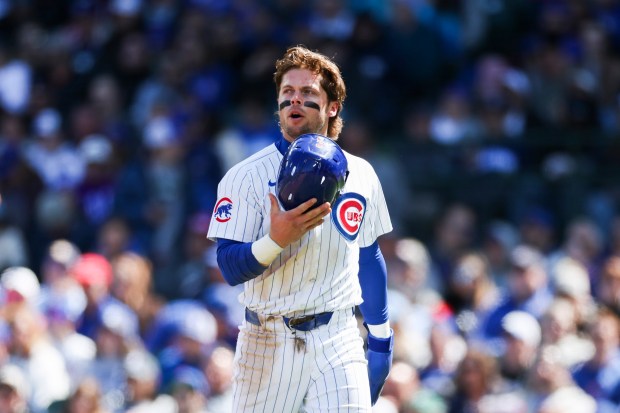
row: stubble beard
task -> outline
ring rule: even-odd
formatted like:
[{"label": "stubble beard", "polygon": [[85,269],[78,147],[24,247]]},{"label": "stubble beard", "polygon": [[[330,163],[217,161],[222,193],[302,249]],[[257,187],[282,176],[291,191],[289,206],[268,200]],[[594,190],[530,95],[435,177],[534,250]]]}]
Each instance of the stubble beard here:
[{"label": "stubble beard", "polygon": [[289,125],[281,119],[280,122],[281,128],[284,134],[290,137],[294,140],[300,136],[304,134],[311,133],[321,133],[325,128],[326,122],[319,118],[315,121],[308,121],[304,124],[299,126],[294,127]]}]

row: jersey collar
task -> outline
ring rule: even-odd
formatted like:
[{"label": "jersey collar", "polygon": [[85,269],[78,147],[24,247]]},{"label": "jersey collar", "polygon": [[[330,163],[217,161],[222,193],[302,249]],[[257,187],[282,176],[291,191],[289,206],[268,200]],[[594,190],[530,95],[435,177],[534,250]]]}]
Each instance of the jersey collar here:
[{"label": "jersey collar", "polygon": [[283,155],[285,154],[288,149],[290,145],[290,142],[289,142],[281,136],[275,143],[275,145],[279,152]]}]

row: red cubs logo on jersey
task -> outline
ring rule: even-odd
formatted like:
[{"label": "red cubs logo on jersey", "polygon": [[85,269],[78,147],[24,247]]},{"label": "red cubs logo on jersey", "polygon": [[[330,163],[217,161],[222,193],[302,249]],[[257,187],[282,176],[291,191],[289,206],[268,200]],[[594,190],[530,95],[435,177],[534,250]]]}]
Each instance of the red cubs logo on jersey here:
[{"label": "red cubs logo on jersey", "polygon": [[232,217],[233,201],[229,198],[223,196],[216,204],[214,210],[214,216],[217,221],[223,223],[229,221]]},{"label": "red cubs logo on jersey", "polygon": [[346,193],[339,197],[332,207],[332,219],[338,231],[347,239],[351,241],[355,240],[359,232],[364,217],[366,206],[366,200],[362,195],[355,193]]}]

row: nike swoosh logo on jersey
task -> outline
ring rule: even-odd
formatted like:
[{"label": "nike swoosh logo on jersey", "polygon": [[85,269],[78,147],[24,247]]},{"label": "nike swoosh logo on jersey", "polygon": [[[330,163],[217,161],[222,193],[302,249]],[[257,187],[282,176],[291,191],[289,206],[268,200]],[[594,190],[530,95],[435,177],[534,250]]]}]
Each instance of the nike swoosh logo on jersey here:
[{"label": "nike swoosh logo on jersey", "polygon": [[268,182],[268,184],[270,187],[274,187],[276,184],[276,182],[272,182],[270,179]]}]

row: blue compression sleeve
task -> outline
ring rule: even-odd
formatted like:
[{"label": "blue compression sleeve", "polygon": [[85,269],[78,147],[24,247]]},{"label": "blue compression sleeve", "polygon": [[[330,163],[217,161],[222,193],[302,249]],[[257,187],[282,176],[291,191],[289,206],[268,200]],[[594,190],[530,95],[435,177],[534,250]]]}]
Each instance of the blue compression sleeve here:
[{"label": "blue compression sleeve", "polygon": [[250,280],[263,273],[267,267],[259,263],[254,256],[251,250],[252,243],[246,243],[225,239],[218,239],[217,246],[217,262],[224,278],[230,285],[234,286]]},{"label": "blue compression sleeve", "polygon": [[367,324],[376,325],[382,324],[388,321],[387,294],[387,272],[385,260],[376,240],[372,245],[364,248],[360,248],[359,265],[359,279],[362,291],[363,302],[359,307],[364,319]]}]

